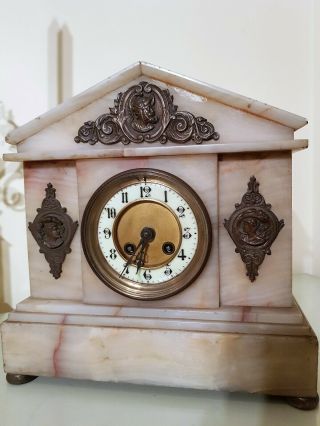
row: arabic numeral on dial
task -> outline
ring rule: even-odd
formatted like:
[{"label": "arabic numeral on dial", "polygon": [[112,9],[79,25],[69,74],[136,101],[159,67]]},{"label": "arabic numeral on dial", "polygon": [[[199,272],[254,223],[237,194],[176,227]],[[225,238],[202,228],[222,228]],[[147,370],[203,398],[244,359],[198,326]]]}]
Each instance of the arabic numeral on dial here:
[{"label": "arabic numeral on dial", "polygon": [[165,270],[164,273],[166,276],[170,276],[171,275],[173,271],[172,270],[169,266],[170,265],[167,265]]},{"label": "arabic numeral on dial", "polygon": [[151,189],[150,187],[146,185],[147,186],[141,187],[140,188],[140,198],[147,198],[151,196]]},{"label": "arabic numeral on dial", "polygon": [[187,256],[185,254],[184,249],[182,249],[177,257],[181,259],[183,262]]},{"label": "arabic numeral on dial", "polygon": [[146,281],[150,281],[152,279],[151,270],[145,270],[144,274],[143,275],[146,280]]},{"label": "arabic numeral on dial", "polygon": [[179,213],[179,218],[185,217],[185,213],[183,212],[185,212],[185,208],[183,206],[179,206],[177,209],[178,215]]},{"label": "arabic numeral on dial", "polygon": [[113,220],[116,216],[116,209],[114,208],[108,208],[110,207],[106,208],[107,214],[109,219],[112,218]]},{"label": "arabic numeral on dial", "polygon": [[122,192],[121,195],[122,203],[128,203],[128,193],[126,192]]},{"label": "arabic numeral on dial", "polygon": [[111,232],[109,228],[105,228],[103,231],[105,238],[108,239],[111,237]]},{"label": "arabic numeral on dial", "polygon": [[184,231],[183,238],[188,239],[189,239],[193,236],[192,235],[190,232],[190,228],[186,227],[185,226]]},{"label": "arabic numeral on dial", "polygon": [[110,249],[110,258],[113,260],[117,258],[117,254],[115,249]]},{"label": "arabic numeral on dial", "polygon": [[123,266],[124,268],[123,274],[129,274],[129,267],[126,262],[125,264],[124,262]]}]

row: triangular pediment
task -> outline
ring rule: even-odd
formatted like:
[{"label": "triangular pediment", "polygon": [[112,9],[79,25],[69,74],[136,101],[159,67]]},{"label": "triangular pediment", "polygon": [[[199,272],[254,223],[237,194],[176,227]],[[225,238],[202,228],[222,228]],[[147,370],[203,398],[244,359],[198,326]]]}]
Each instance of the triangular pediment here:
[{"label": "triangular pediment", "polygon": [[171,72],[150,64],[142,62],[138,62],[85,91],[75,96],[10,133],[7,138],[7,142],[11,144],[17,144],[39,132],[45,128],[59,121],[99,100],[104,97],[109,93],[128,87],[130,83],[144,80],[164,82],[168,86],[172,86],[204,99],[208,99],[221,104],[273,122],[287,127],[291,129],[296,130],[307,123],[306,119],[296,115],[235,93]]},{"label": "triangular pediment", "polygon": [[[31,153],[37,153],[38,157],[45,153],[60,152],[56,158],[71,158],[73,154],[83,153],[90,157],[92,152],[105,154],[106,145],[110,145],[109,150],[117,144],[128,145],[142,148],[148,144],[154,147],[172,144],[181,145],[218,144],[228,146],[241,143],[260,143],[259,151],[264,144],[270,150],[273,142],[293,140],[293,131],[307,124],[306,119],[263,103],[163,69],[143,62],[138,62],[85,91],[75,96],[26,124],[12,131],[6,138],[8,143],[18,146],[18,153],[30,153],[22,159],[33,158]],[[217,152],[224,152],[219,147]]]}]

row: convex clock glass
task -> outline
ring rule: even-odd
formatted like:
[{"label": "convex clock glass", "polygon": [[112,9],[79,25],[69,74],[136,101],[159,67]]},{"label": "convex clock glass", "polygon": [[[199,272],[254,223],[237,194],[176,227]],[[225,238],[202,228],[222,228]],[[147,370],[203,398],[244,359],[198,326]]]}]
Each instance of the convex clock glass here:
[{"label": "convex clock glass", "polygon": [[82,244],[87,259],[92,269],[103,282],[117,292],[132,298],[147,300],[153,300],[173,295],[192,283],[204,267],[211,245],[211,223],[204,204],[190,186],[176,176],[160,170],[152,169],[134,169],[118,174],[101,185],[89,200],[84,213],[82,224]]}]

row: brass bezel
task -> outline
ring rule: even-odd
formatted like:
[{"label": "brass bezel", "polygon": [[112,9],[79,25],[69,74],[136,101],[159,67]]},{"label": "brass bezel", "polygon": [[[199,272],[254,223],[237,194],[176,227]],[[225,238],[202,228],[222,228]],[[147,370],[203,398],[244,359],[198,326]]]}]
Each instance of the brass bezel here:
[{"label": "brass bezel", "polygon": [[[83,215],[81,229],[82,247],[87,260],[93,271],[103,283],[115,291],[130,298],[142,300],[153,300],[162,299],[173,295],[181,291],[191,284],[198,276],[204,267],[210,253],[212,241],[212,228],[208,213],[202,201],[193,189],[181,179],[167,172],[161,170],[148,168],[140,168],[130,170],[117,174],[102,184],[94,193],[88,202]],[[190,206],[196,218],[198,229],[198,245],[195,253],[190,263],[182,273],[168,281],[158,284],[148,284],[136,283],[118,274],[106,261],[100,249],[97,228],[99,219],[103,208],[109,199],[122,188],[138,182],[143,182],[144,178],[151,182],[164,184],[180,194]]]}]

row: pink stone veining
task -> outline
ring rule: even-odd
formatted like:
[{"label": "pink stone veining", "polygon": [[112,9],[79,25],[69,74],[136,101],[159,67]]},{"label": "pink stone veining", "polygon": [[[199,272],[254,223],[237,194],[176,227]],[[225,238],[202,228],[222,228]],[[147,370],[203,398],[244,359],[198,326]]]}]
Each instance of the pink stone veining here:
[{"label": "pink stone veining", "polygon": [[250,320],[251,311],[251,307],[249,307],[245,306],[241,308],[241,322],[248,322],[246,321]]},{"label": "pink stone veining", "polygon": [[53,354],[52,361],[53,359],[53,364],[54,376],[57,377],[59,376],[59,368],[58,357],[59,353],[63,340],[63,332],[64,326],[67,316],[68,315],[64,314],[62,319],[59,332],[57,343],[54,349]]}]

